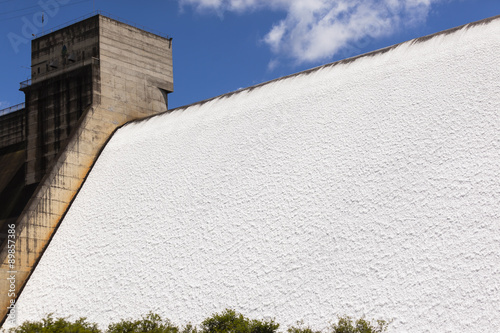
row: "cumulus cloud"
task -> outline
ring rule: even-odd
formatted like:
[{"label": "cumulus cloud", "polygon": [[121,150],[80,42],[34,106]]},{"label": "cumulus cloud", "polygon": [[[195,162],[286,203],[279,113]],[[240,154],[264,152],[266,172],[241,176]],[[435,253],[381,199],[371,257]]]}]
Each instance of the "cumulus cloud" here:
[{"label": "cumulus cloud", "polygon": [[432,6],[436,3],[443,0],[179,0],[182,6],[192,6],[201,12],[212,11],[220,14],[229,11],[242,13],[247,11],[268,10],[280,11],[284,13],[284,18],[274,24],[262,39],[277,56],[287,56],[299,63],[316,61],[330,58],[342,51],[357,49],[361,49],[367,38],[378,38],[390,35],[402,27],[410,25],[414,25],[424,22]]}]

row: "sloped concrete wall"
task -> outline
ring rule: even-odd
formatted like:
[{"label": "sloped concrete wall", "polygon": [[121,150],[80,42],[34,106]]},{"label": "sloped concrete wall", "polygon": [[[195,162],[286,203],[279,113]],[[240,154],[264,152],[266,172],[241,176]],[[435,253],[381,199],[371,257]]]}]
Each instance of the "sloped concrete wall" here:
[{"label": "sloped concrete wall", "polygon": [[338,314],[393,319],[392,332],[496,332],[500,330],[500,82],[500,19],[417,41],[405,43],[394,48],[280,80],[184,108],[123,127],[113,136],[95,165],[17,303],[18,321],[40,318],[51,312],[61,316],[86,317],[103,325],[124,317],[137,317],[152,310],[179,323],[198,321],[229,306],[251,317],[271,317],[288,326],[300,319],[316,328],[322,328]]}]

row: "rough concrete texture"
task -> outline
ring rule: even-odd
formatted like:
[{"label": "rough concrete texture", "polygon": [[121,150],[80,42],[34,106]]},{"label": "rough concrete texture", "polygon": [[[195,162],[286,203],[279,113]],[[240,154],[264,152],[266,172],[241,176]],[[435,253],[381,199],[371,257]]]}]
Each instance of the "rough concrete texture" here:
[{"label": "rough concrete texture", "polygon": [[32,184],[39,183],[45,174],[49,171],[59,152],[64,146],[76,124],[85,110],[91,105],[93,96],[99,88],[98,79],[99,72],[95,70],[99,56],[99,16],[93,16],[62,29],[37,38],[32,41],[31,58],[32,71],[31,82],[22,83],[22,89],[26,95],[27,109],[27,133],[26,184]]},{"label": "rough concrete texture", "polygon": [[0,119],[0,149],[5,148],[9,146],[19,144],[23,142],[26,138],[26,131],[24,126],[25,108],[21,109],[21,110],[4,115]]},{"label": "rough concrete texture", "polygon": [[62,72],[74,66],[81,66],[83,61],[99,57],[99,16],[94,16],[64,28],[32,40],[31,58],[32,72],[31,81],[34,83],[45,80],[49,77],[56,76]]},{"label": "rough concrete texture", "polygon": [[322,68],[130,124],[117,131],[100,156],[18,301],[18,321],[39,319],[52,312],[60,316],[85,317],[103,326],[122,317],[137,317],[152,310],[179,323],[198,322],[215,311],[231,307],[251,317],[273,317],[285,327],[300,319],[316,328],[323,328],[339,314],[394,319],[390,332],[500,332],[500,82],[500,19],[417,42],[408,42],[385,52]]},{"label": "rough concrete texture", "polygon": [[[166,68],[171,62],[171,41],[163,38],[163,44],[157,43],[159,49],[163,49],[165,56],[165,60],[151,58],[143,59],[146,55],[140,54],[126,57],[127,52],[133,54],[142,44],[135,47],[122,42],[121,49],[123,55],[120,61],[106,55],[108,28],[113,27],[116,35],[132,39],[137,34],[141,36],[143,43],[154,43],[158,38],[154,35],[99,15],[92,19],[99,22],[99,44],[94,47],[103,51],[102,59],[92,61],[92,104],[83,114],[64,146],[58,154],[53,165],[41,181],[33,196],[16,223],[15,232],[15,267],[9,267],[8,247],[4,246],[0,251],[0,290],[8,291],[10,283],[7,279],[15,271],[15,295],[18,296],[26,280],[41,256],[67,209],[80,187],[102,147],[114,130],[128,121],[167,110],[166,99],[160,89],[173,88],[171,76],[154,74],[145,69],[142,73],[134,72],[136,80],[132,80],[127,74],[132,66],[127,65],[123,60],[136,61],[144,65],[151,61],[153,66],[162,66]],[[9,303],[14,297],[6,292],[0,295],[0,319],[5,317]],[[135,87],[133,104],[128,98],[120,99],[128,94],[124,86],[118,85],[128,78],[127,87]],[[139,98],[134,97],[139,88],[146,93]],[[54,36],[65,36],[65,32],[55,32]],[[61,46],[61,41],[56,41],[55,49]],[[58,74],[65,75],[66,71],[62,68]],[[63,29],[74,30],[73,25]],[[113,73],[106,70],[113,68]],[[48,111],[42,108],[40,112]]]},{"label": "rough concrete texture", "polygon": [[165,111],[167,102],[166,95],[162,95],[162,91],[173,92],[172,47],[172,40],[157,36],[106,17],[100,15],[100,40],[99,44],[101,65],[101,98],[100,103],[111,109],[125,109],[139,117],[143,117]]}]

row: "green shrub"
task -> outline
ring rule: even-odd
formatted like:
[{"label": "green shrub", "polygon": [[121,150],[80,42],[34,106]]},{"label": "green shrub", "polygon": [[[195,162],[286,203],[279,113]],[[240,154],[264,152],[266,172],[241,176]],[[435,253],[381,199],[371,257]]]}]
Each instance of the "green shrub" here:
[{"label": "green shrub", "polygon": [[296,327],[292,327],[287,330],[288,333],[321,333],[321,331],[315,331],[308,327],[304,328]]},{"label": "green shrub", "polygon": [[21,325],[17,327],[9,329],[9,333],[100,333],[100,331],[95,323],[88,323],[85,318],[82,317],[74,322],[69,321],[65,318],[60,318],[54,319],[50,313],[46,318],[40,321],[36,322],[26,321]]},{"label": "green shrub", "polygon": [[242,315],[230,309],[227,309],[220,314],[216,313],[211,317],[204,320],[201,325],[201,333],[273,333],[277,331],[279,325],[272,320],[268,321],[250,320]]},{"label": "green shrub", "polygon": [[196,327],[191,324],[187,324],[183,329],[181,332],[182,333],[198,333],[198,331]]},{"label": "green shrub", "polygon": [[[181,329],[173,324],[167,319],[163,320],[159,315],[150,313],[137,320],[123,320],[109,325],[106,331],[99,330],[97,324],[87,322],[85,317],[72,322],[64,318],[54,319],[51,314],[41,321],[35,322],[27,321],[18,327],[9,329],[8,333],[276,333],[280,325],[273,320],[263,321],[249,319],[231,309],[227,309],[220,313],[216,313],[202,322],[199,329],[190,324]],[[346,316],[338,318],[338,323],[331,325],[330,333],[381,333],[386,332],[389,323],[380,319],[373,324],[363,318],[354,321],[351,317]],[[287,333],[321,333],[304,326],[303,322],[298,322],[298,326],[289,328]],[[0,332],[5,333],[5,329]]]},{"label": "green shrub", "polygon": [[332,332],[335,333],[379,333],[386,332],[389,323],[383,320],[377,320],[377,324],[373,324],[363,318],[354,321],[351,317],[347,316],[343,317],[339,317],[338,323],[332,325]]},{"label": "green shrub", "polygon": [[141,333],[145,332],[154,333],[179,333],[179,328],[171,323],[168,319],[164,320],[157,314],[150,313],[142,317],[142,319],[134,321],[128,320],[122,320],[118,323],[110,324],[108,327],[107,333]]},{"label": "green shrub", "polygon": [[287,332],[290,333],[322,333],[319,331],[315,331],[313,330],[309,327],[303,327],[304,325],[303,321],[299,321],[298,323],[297,321],[298,328],[297,326],[293,326],[289,328],[288,328]]}]

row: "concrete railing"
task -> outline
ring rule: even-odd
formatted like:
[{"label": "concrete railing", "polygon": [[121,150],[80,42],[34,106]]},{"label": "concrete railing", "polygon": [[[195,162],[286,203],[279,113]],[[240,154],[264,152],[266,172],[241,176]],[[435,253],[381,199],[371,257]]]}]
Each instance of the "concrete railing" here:
[{"label": "concrete railing", "polygon": [[25,108],[25,104],[24,102],[13,106],[3,109],[0,110],[0,116],[1,116],[14,112],[18,111]]},{"label": "concrete railing", "polygon": [[32,81],[31,79],[27,79],[27,80],[21,82],[20,85],[20,89],[26,88],[27,87],[31,85]]}]

